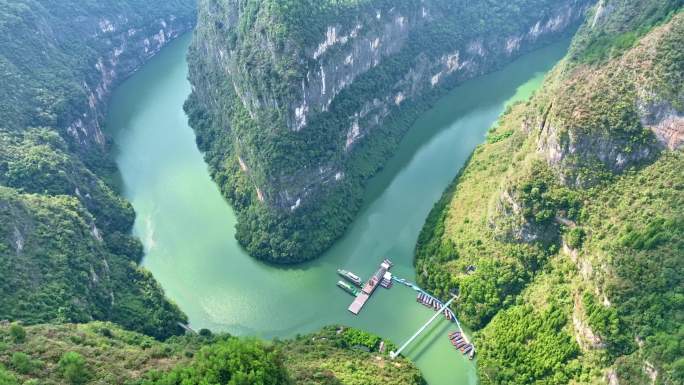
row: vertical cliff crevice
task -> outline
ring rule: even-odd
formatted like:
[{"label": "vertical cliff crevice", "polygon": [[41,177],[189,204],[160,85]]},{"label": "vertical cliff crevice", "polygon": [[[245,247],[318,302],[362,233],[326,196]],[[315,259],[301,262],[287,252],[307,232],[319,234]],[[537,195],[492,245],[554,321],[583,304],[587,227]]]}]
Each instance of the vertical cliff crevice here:
[{"label": "vertical cliff crevice", "polygon": [[305,1],[291,7],[267,0],[234,0],[222,3],[201,0],[199,21],[190,55],[191,79],[194,92],[186,106],[215,178],[238,211],[238,239],[254,256],[277,262],[293,262],[314,258],[340,236],[360,205],[364,182],[385,162],[414,119],[446,91],[465,80],[493,71],[521,54],[563,36],[579,23],[589,4],[584,1],[517,1],[510,4],[468,4],[458,1],[432,0],[391,2],[378,0],[345,3]]}]

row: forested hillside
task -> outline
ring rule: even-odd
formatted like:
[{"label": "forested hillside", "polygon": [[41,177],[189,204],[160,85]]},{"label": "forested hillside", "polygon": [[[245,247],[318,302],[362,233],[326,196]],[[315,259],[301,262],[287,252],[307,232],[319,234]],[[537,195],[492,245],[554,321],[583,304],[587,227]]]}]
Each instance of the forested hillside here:
[{"label": "forested hillside", "polygon": [[82,325],[40,325],[23,328],[17,325],[0,325],[0,385],[34,384],[46,385],[91,383],[96,384],[159,385],[191,384],[280,385],[292,384],[344,385],[422,385],[422,378],[414,365],[402,358],[389,362],[387,351],[379,352],[380,338],[355,329],[336,327],[328,327],[316,333],[290,340],[267,343],[254,339],[241,339],[227,335],[213,335],[204,329],[199,335],[175,336],[162,343],[147,336],[123,330],[114,324],[96,322]]},{"label": "forested hillside", "polygon": [[360,207],[365,181],[383,165],[415,118],[445,92],[466,79],[495,70],[521,54],[572,32],[590,2],[581,0],[456,1],[450,0],[404,0],[316,1],[233,0],[221,2],[200,0],[198,25],[190,54],[190,78],[195,90],[186,105],[200,147],[221,190],[238,213],[237,238],[252,256],[278,263],[293,263],[316,257],[341,235]]},{"label": "forested hillside", "polygon": [[602,0],[594,7],[574,39],[568,56],[551,72],[532,100],[508,108],[430,215],[417,243],[416,264],[419,282],[444,296],[454,288],[461,294],[454,307],[461,319],[477,330],[475,341],[478,351],[478,373],[482,384],[559,384],[592,383],[627,384],[684,384],[684,241],[684,47],[684,15],[681,1],[648,1]]},{"label": "forested hillside", "polygon": [[18,320],[29,323],[111,320],[125,326],[160,338],[181,332],[176,322],[185,320],[185,316],[164,298],[162,291],[151,276],[137,266],[143,256],[140,242],[129,235],[134,219],[133,208],[113,191],[115,169],[108,155],[109,143],[101,127],[110,92],[119,81],[131,74],[170,40],[193,27],[195,19],[195,3],[189,0],[155,2],[134,0],[93,2],[74,1],[2,0],[0,6],[0,180],[0,319]]}]

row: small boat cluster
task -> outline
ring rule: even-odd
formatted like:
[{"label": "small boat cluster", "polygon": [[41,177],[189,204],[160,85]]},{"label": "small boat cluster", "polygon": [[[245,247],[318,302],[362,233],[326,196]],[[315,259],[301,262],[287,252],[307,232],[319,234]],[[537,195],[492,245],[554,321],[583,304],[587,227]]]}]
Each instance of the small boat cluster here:
[{"label": "small boat cluster", "polygon": [[474,346],[470,343],[468,341],[463,334],[459,330],[454,332],[450,332],[448,336],[451,343],[456,349],[460,350],[463,354],[468,356],[468,358],[472,360],[474,356],[475,352]]},{"label": "small boat cluster", "polygon": [[[426,306],[438,311],[443,307],[443,303],[437,299],[421,291],[417,296],[416,301]],[[444,317],[450,321],[454,321],[454,316],[450,309],[447,308],[443,310]]]}]

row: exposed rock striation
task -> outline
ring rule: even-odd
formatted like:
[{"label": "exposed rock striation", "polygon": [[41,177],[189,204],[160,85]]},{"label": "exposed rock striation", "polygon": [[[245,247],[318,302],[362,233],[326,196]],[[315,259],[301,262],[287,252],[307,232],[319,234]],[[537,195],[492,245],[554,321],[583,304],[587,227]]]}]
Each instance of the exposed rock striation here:
[{"label": "exposed rock striation", "polygon": [[[545,90],[548,97],[542,99],[544,104],[539,106],[539,110],[545,112],[537,117],[540,132],[538,144],[538,150],[559,173],[562,183],[571,186],[590,186],[600,180],[601,172],[620,173],[632,167],[652,162],[662,150],[674,150],[682,148],[684,141],[684,94],[681,77],[682,65],[671,52],[681,51],[684,43],[679,37],[683,32],[679,23],[671,23],[646,37],[623,56],[599,68],[583,63],[566,62],[562,83],[553,84]],[[600,33],[603,19],[611,12],[612,7],[600,2],[597,6],[592,22],[584,25],[570,58],[581,49],[582,34]]]},{"label": "exposed rock striation", "polygon": [[76,143],[89,148],[95,145],[104,149],[106,142],[101,125],[107,110],[107,101],[112,91],[119,82],[134,73],[148,60],[161,50],[166,44],[194,27],[195,22],[194,17],[186,15],[181,17],[171,14],[166,17],[150,21],[135,22],[122,15],[113,20],[103,18],[96,22],[94,19],[85,20],[78,26],[87,31],[86,35],[99,42],[104,41],[107,47],[97,57],[94,63],[91,63],[96,71],[94,75],[83,79],[82,90],[86,96],[83,105],[75,111],[79,116],[72,117],[72,122],[66,126],[66,130]]},{"label": "exposed rock striation", "polygon": [[[2,128],[19,131],[28,126],[58,128],[65,136],[65,140],[74,142],[72,148],[104,149],[106,140],[101,128],[109,94],[117,83],[134,72],[169,41],[192,28],[195,23],[194,2],[185,0],[167,4],[154,4],[144,5],[122,2],[113,5],[98,3],[85,4],[75,7],[68,2],[52,2],[40,0],[16,0],[10,4],[0,29],[9,39],[0,44],[0,57],[5,74],[0,102],[2,106]],[[12,39],[15,34],[22,39]]]},{"label": "exposed rock striation", "polygon": [[[416,248],[417,283],[444,297],[457,289],[459,296],[455,309],[460,321],[480,330],[475,335],[481,384],[575,383],[638,384],[681,383],[681,353],[661,354],[684,337],[677,315],[681,314],[682,276],[671,273],[684,267],[684,183],[682,141],[682,117],[684,110],[684,18],[681,0],[614,1],[599,1],[573,39],[570,50],[528,102],[513,106],[495,125],[427,219]],[[473,274],[462,274],[471,266],[478,267]]]},{"label": "exposed rock striation", "polygon": [[94,320],[108,320],[159,338],[184,332],[177,324],[187,320],[181,311],[164,297],[164,293],[148,272],[138,266],[143,254],[141,243],[130,234],[135,216],[131,206],[113,190],[111,182],[116,171],[108,152],[109,146],[102,126],[109,96],[116,84],[133,73],[172,39],[193,27],[195,19],[195,3],[191,0],[143,2],[124,0],[114,2],[25,0],[4,1],[0,19],[0,191],[0,318],[30,323],[49,322],[84,322]]},{"label": "exposed rock striation", "polygon": [[[442,93],[462,81],[492,71],[522,53],[562,36],[582,19],[588,1],[564,1],[518,2],[491,7],[439,0],[385,2],[377,0],[345,5],[325,1],[286,8],[268,0],[232,1],[223,2],[201,1],[198,27],[191,53],[191,80],[195,89],[187,106],[201,146],[225,194],[233,201],[239,214],[238,239],[255,256],[275,261],[290,262],[315,257],[341,234],[359,206],[363,183],[386,159],[413,119]],[[507,19],[478,25],[482,17],[493,19],[504,13]],[[329,214],[342,218],[330,224]]]}]

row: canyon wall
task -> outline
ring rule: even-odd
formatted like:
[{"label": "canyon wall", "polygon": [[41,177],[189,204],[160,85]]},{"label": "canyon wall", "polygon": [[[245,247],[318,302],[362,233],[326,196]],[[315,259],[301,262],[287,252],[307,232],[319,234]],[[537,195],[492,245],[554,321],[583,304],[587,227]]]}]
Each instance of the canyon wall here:
[{"label": "canyon wall", "polygon": [[352,5],[301,2],[307,13],[266,1],[201,2],[198,27],[190,56],[193,91],[188,107],[199,142],[224,193],[235,204],[239,215],[238,238],[254,256],[274,261],[291,262],[314,258],[341,234],[358,208],[365,180],[382,165],[412,121],[440,95],[461,82],[496,69],[525,52],[561,37],[580,21],[589,2],[579,1],[520,1],[509,4],[470,4],[435,0],[391,2],[367,1]]},{"label": "canyon wall", "polygon": [[158,338],[183,333],[177,322],[187,322],[185,315],[165,297],[163,291],[149,273],[138,266],[144,254],[140,242],[131,235],[135,215],[132,206],[114,191],[116,168],[109,153],[110,145],[103,127],[109,96],[116,85],[133,73],[170,41],[193,27],[195,22],[195,4],[192,0],[95,2],[31,0],[4,1],[0,19],[0,233],[0,320],[20,321],[27,324],[50,322],[66,323],[108,320]]},{"label": "canyon wall", "polygon": [[185,14],[181,17],[171,14],[165,17],[151,20],[143,19],[144,23],[132,21],[124,15],[118,15],[112,20],[106,17],[84,20],[82,27],[93,41],[106,45],[91,65],[97,71],[83,80],[82,87],[87,99],[82,107],[73,112],[81,115],[72,117],[72,122],[65,128],[74,141],[84,146],[105,145],[105,137],[102,131],[102,125],[107,109],[107,102],[112,91],[121,81],[136,72],[144,63],[155,55],[169,42],[192,29],[195,24],[194,16]]},{"label": "canyon wall", "polygon": [[682,351],[677,344],[683,337],[681,326],[683,276],[672,273],[684,268],[684,184],[682,140],[684,133],[684,17],[681,0],[659,1],[601,0],[594,6],[573,39],[568,53],[547,76],[530,100],[512,106],[500,118],[430,214],[418,240],[415,260],[418,284],[445,299],[455,290],[460,294],[453,307],[461,322],[477,330],[474,340],[478,355],[478,375],[481,384],[680,384],[684,378]]}]

